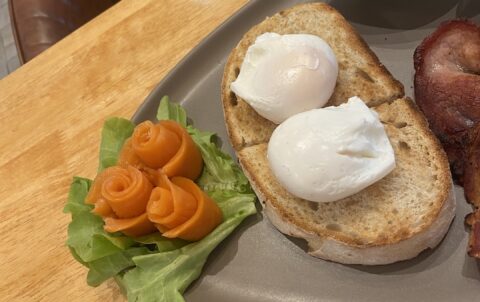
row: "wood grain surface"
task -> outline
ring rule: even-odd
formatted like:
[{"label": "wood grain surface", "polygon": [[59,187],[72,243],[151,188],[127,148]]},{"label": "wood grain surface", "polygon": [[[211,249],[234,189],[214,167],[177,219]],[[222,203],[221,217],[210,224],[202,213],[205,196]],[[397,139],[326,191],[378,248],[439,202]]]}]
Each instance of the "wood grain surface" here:
[{"label": "wood grain surface", "polygon": [[75,175],[93,178],[99,161],[97,157],[101,127],[105,118],[112,116],[130,117],[148,94],[170,69],[209,33],[247,2],[246,0],[161,0],[123,0],[116,5],[5,78],[0,81],[0,121],[1,125],[0,146],[0,229],[2,234],[0,248],[0,301],[125,301],[114,282],[109,281],[94,289],[86,285],[86,269],[74,260],[65,245],[69,215],[62,213],[71,179]]}]

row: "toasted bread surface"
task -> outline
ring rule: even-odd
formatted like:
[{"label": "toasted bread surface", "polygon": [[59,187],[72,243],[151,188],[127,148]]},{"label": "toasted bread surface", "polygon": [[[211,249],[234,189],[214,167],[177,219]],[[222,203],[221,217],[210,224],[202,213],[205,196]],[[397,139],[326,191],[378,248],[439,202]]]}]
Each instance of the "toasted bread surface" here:
[{"label": "toasted bread surface", "polygon": [[[230,139],[242,167],[264,207],[265,213],[273,224],[283,233],[306,239],[313,256],[338,262],[356,264],[385,264],[412,258],[428,247],[432,248],[438,244],[446,233],[455,213],[455,201],[451,176],[446,156],[438,141],[429,129],[427,122],[411,100],[403,98],[404,94],[403,86],[395,80],[352,27],[340,14],[327,4],[313,3],[295,6],[268,18],[247,32],[230,55],[225,68],[222,83],[222,100],[226,124]],[[280,34],[307,33],[320,36],[333,48],[339,64],[339,74],[334,92],[327,105],[339,105],[355,95],[360,97],[379,114],[395,153],[396,167],[389,175],[358,193],[336,202],[318,203],[305,200],[293,196],[282,187],[271,172],[267,157],[268,142],[276,125],[260,116],[243,100],[230,90],[230,85],[238,76],[245,53],[256,37],[265,32],[275,32]]]},{"label": "toasted bread surface", "polygon": [[222,82],[222,100],[227,128],[231,142],[235,150],[239,150],[244,147],[267,142],[276,125],[260,116],[243,100],[230,90],[230,85],[237,77],[248,47],[253,44],[257,36],[266,32],[273,32],[281,34],[306,33],[319,36],[329,44],[335,53],[339,66],[339,72],[335,89],[327,105],[338,105],[346,101],[350,96],[360,96],[368,106],[375,106],[402,97],[404,93],[402,84],[393,78],[364,41],[340,13],[330,6],[323,3],[310,3],[295,6],[266,19],[262,22],[248,31],[231,53],[227,61]]},{"label": "toasted bread surface", "polygon": [[[270,169],[267,157],[267,143],[247,147],[237,152],[240,162],[259,198],[268,208],[267,214],[280,230],[291,230],[289,234],[309,240],[313,252],[316,250],[312,243],[318,244],[318,240],[330,240],[338,242],[345,246],[361,249],[397,244],[427,231],[437,220],[442,210],[452,197],[452,182],[446,156],[438,141],[431,132],[425,119],[416,109],[412,101],[408,99],[399,99],[391,103],[385,103],[374,109],[378,114],[393,147],[396,160],[396,167],[389,175],[358,193],[339,201],[327,203],[317,203],[295,197],[286,191],[277,181]],[[417,253],[433,244],[425,242],[414,248]],[[444,219],[450,223],[454,214],[449,206],[449,211]],[[329,255],[321,258],[334,259]],[[443,237],[446,229],[438,235]],[[355,261],[346,263],[359,263]]]}]

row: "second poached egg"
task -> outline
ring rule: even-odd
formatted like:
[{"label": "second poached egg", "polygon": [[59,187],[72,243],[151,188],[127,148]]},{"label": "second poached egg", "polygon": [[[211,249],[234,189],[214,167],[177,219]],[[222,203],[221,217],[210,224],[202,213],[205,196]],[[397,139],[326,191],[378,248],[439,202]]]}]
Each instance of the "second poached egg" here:
[{"label": "second poached egg", "polygon": [[316,202],[330,202],[342,199],[358,192],[381,179],[391,172],[395,166],[395,157],[393,149],[383,126],[376,112],[368,108],[359,97],[351,97],[348,102],[336,107],[328,107],[310,110],[291,117],[275,129],[268,144],[268,160],[272,171],[276,178],[283,187],[293,195],[308,200]]}]

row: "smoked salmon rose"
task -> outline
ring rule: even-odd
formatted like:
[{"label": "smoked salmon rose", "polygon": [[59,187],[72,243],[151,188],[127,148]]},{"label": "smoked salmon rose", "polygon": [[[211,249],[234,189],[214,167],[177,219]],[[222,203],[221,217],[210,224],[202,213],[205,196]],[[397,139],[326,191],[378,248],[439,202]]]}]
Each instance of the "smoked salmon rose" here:
[{"label": "smoked salmon rose", "polygon": [[127,235],[136,237],[151,233],[156,230],[154,226],[148,219],[146,212],[146,207],[152,191],[153,186],[147,178],[141,171],[134,167],[130,166],[126,168],[115,166],[106,169],[97,176],[86,198],[86,203],[95,205],[93,212],[98,215],[103,217],[105,224],[104,228],[108,232],[121,232]]},{"label": "smoked salmon rose", "polygon": [[182,176],[194,180],[200,176],[203,166],[203,160],[200,151],[184,127],[178,123],[173,121],[161,121],[155,124],[150,121],[146,121],[139,124],[135,129],[131,139],[127,141],[120,155],[119,165],[123,165],[127,164],[139,167],[139,162],[143,163],[147,167],[160,170],[169,177]]},{"label": "smoked salmon rose", "polygon": [[182,177],[175,177],[171,179],[161,174],[157,180],[158,187],[154,188],[147,206],[147,213],[149,220],[155,224],[164,237],[171,238],[180,238],[186,240],[193,241],[200,240],[212,231],[212,230],[223,221],[222,213],[217,204],[190,179]]}]

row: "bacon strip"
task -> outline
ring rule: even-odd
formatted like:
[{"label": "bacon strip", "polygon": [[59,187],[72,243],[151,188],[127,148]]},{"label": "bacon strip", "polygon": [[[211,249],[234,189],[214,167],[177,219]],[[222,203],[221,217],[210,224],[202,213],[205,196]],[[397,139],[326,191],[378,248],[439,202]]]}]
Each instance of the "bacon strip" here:
[{"label": "bacon strip", "polygon": [[466,199],[474,207],[474,212],[468,215],[465,222],[471,226],[469,249],[469,256],[480,258],[480,112],[480,27],[468,21],[462,20],[453,20],[440,25],[436,31],[422,42],[416,50],[414,55],[415,75],[414,81],[416,102],[425,115],[433,132],[437,135],[448,156],[453,176],[457,183],[464,185]]},{"label": "bacon strip", "polygon": [[452,172],[457,182],[462,183],[466,156],[465,151],[469,141],[469,130],[480,121],[480,64],[480,29],[475,25],[467,21],[454,20],[441,24],[439,28],[422,42],[417,48],[414,55],[415,73],[414,81],[416,102],[429,121],[430,127],[440,140],[444,147],[449,159],[452,168]]},{"label": "bacon strip", "polygon": [[480,124],[477,124],[475,128],[471,131],[469,139],[470,142],[468,150],[466,151],[468,155],[465,167],[464,178],[464,186],[465,196],[468,202],[472,204],[475,211],[467,216],[465,221],[471,228],[469,243],[468,254],[473,257],[480,258],[480,182]]}]

